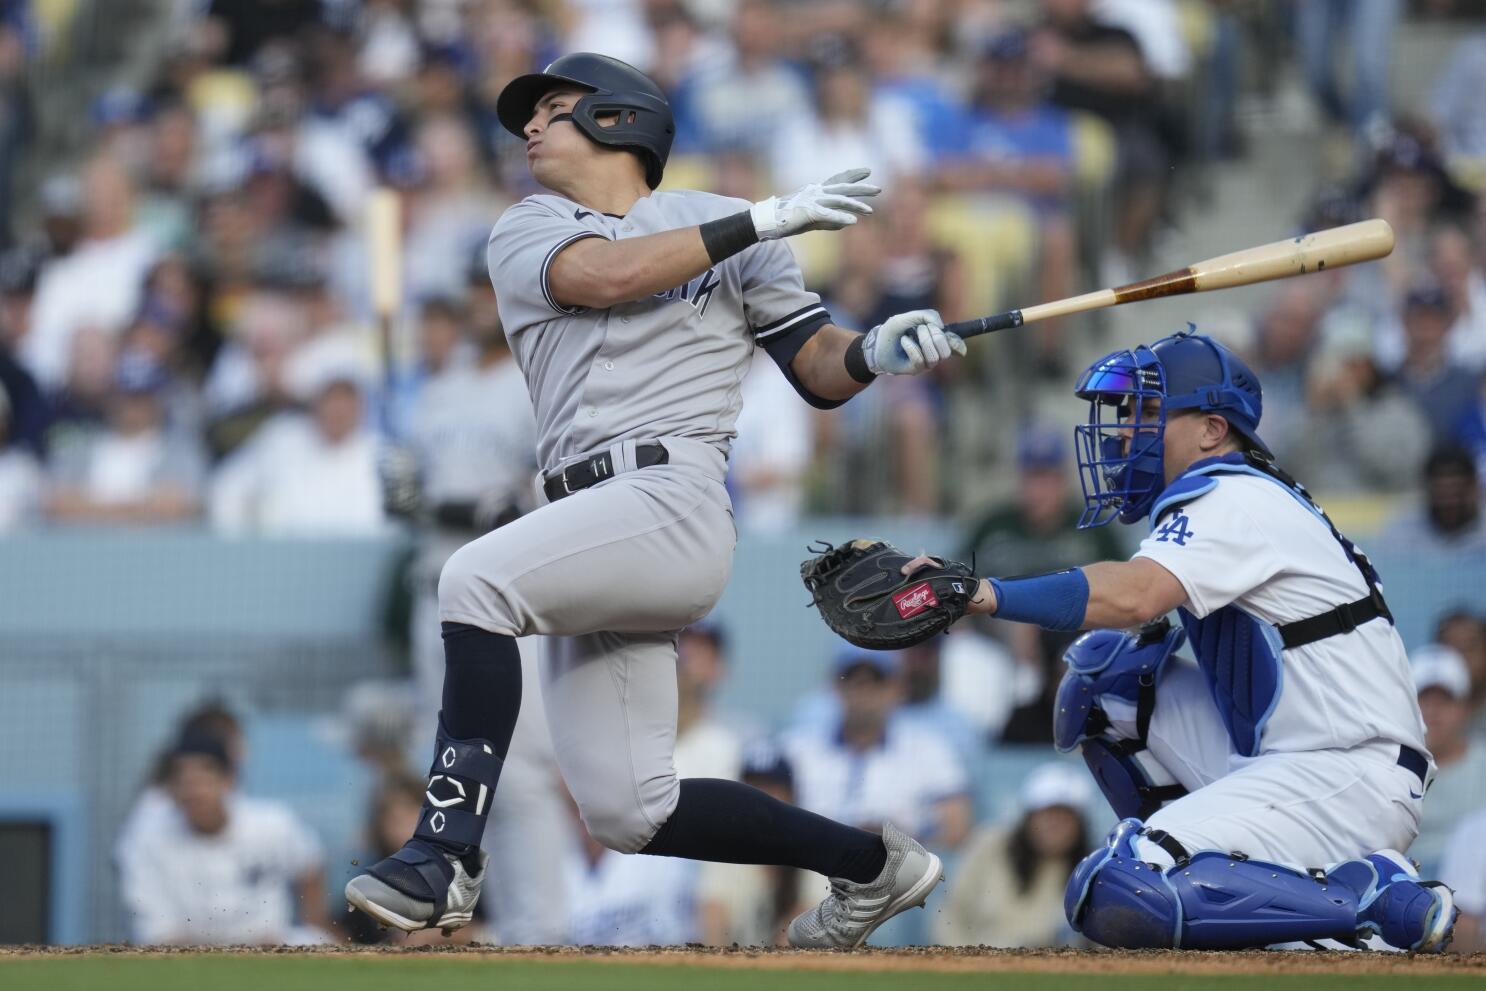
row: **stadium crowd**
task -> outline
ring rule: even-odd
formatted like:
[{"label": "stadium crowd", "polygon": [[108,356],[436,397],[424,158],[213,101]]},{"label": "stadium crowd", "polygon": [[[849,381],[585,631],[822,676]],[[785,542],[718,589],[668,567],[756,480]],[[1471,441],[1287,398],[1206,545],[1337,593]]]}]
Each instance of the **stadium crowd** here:
[{"label": "stadium crowd", "polygon": [[[1200,193],[1204,169],[1244,151],[1234,103],[1246,73],[1300,65],[1337,161],[1294,230],[1386,217],[1400,241],[1385,263],[1282,284],[1261,309],[1205,328],[1242,352],[1265,382],[1264,437],[1317,495],[1382,499],[1387,520],[1376,541],[1448,560],[1486,553],[1479,473],[1486,469],[1486,210],[1474,191],[1486,187],[1486,31],[1463,34],[1424,105],[1406,114],[1388,102],[1388,58],[1403,2],[1199,3],[1176,0],[738,0],[184,0],[173,5],[165,61],[94,99],[89,146],[37,180],[32,211],[14,209],[27,131],[24,65],[33,42],[24,3],[0,4],[0,312],[0,534],[62,525],[204,525],[229,535],[377,536],[419,521],[411,644],[425,699],[438,628],[426,612],[440,564],[459,543],[521,511],[533,467],[522,382],[506,348],[484,264],[484,241],[500,210],[533,191],[519,143],[495,121],[494,98],[506,81],[570,50],[598,49],[646,69],[669,93],[678,124],[668,182],[755,199],[864,163],[888,190],[876,217],[839,235],[800,239],[801,265],[839,323],[866,329],[887,314],[932,305],[951,320],[986,312],[1013,293],[1044,299],[1135,278]],[[974,755],[997,743],[1046,745],[1065,637],[986,624],[898,656],[843,652],[786,727],[759,727],[710,701],[729,664],[727,632],[711,624],[682,635],[679,769],[683,775],[741,778],[821,813],[870,828],[891,819],[955,858],[950,887],[921,937],[954,944],[1057,945],[1073,938],[1062,919],[1062,883],[1107,817],[1079,766],[1051,760],[1025,776],[1009,819],[981,822],[967,769]],[[1029,418],[1010,445],[991,441],[976,405],[996,392],[1040,409],[1112,335],[1105,322],[1070,320],[922,379],[886,382],[829,417],[810,411],[769,371],[749,376],[729,478],[745,533],[783,530],[810,513],[951,514],[964,521],[965,549],[1009,572],[1041,572],[1120,553],[1110,530],[1079,532],[1067,426]],[[139,942],[289,942],[390,937],[326,909],[322,841],[285,807],[236,787],[246,742],[230,714],[213,707],[186,719],[117,839],[121,890]],[[820,882],[792,871],[623,856],[602,849],[566,807],[541,905],[489,898],[479,939],[594,943],[769,943]],[[1486,801],[1486,619],[1451,606],[1414,666],[1439,773],[1414,856],[1461,889],[1462,948],[1482,947],[1486,865],[1478,842]],[[365,206],[379,183],[403,194],[406,299],[385,378],[370,308]],[[420,804],[422,755],[397,736],[359,751],[378,774],[363,836],[368,863],[398,846]],[[965,479],[1009,478],[990,506]],[[536,759],[539,800],[563,799]],[[427,737],[422,710],[401,722],[411,740]],[[1335,79],[1336,45],[1350,54],[1349,83]],[[881,455],[883,434],[917,438]]]}]

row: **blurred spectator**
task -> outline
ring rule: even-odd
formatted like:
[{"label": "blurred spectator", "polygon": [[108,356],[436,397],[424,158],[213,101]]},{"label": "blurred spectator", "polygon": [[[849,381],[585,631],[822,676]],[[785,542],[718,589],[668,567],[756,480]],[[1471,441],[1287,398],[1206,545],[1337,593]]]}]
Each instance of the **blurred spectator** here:
[{"label": "blurred spectator", "polygon": [[1266,440],[1282,464],[1298,464],[1291,452],[1303,440],[1308,427],[1306,404],[1306,385],[1319,334],[1320,321],[1324,308],[1320,286],[1305,280],[1292,280],[1281,285],[1260,318],[1252,363],[1264,382],[1263,411]]},{"label": "blurred spectator", "polygon": [[870,69],[876,95],[904,102],[912,114],[918,139],[932,161],[953,153],[961,140],[963,108],[958,92],[959,63],[946,61],[943,49],[945,26],[924,15],[933,11],[933,5],[890,4],[878,7],[860,30],[863,55]]},{"label": "blurred spectator", "polygon": [[1486,91],[1486,34],[1465,34],[1457,41],[1453,53],[1435,81],[1429,104],[1430,116],[1438,128],[1443,149],[1448,155],[1475,158],[1486,158],[1486,107],[1479,95]]},{"label": "blurred spectator", "polygon": [[798,805],[811,811],[862,828],[878,830],[889,821],[939,849],[952,849],[963,841],[973,818],[967,774],[948,735],[917,721],[892,718],[902,704],[904,688],[892,654],[849,648],[838,655],[832,668],[840,706],[839,718],[830,726],[801,728],[785,742],[785,752],[794,773]]},{"label": "blurred spectator", "polygon": [[1486,369],[1486,278],[1479,260],[1479,252],[1463,229],[1452,225],[1444,225],[1435,232],[1431,245],[1431,271],[1448,297],[1453,318],[1447,337],[1447,349],[1452,362],[1475,373]]},{"label": "blurred spectator", "polygon": [[1481,837],[1486,834],[1486,809],[1480,809],[1460,822],[1452,835],[1443,855],[1437,877],[1454,890],[1456,905],[1460,912],[1450,950],[1459,954],[1478,954],[1486,951],[1486,845],[1482,844]]},{"label": "blurred spectator", "polygon": [[[815,416],[815,449],[829,456],[828,503],[832,512],[863,513],[931,513],[939,511],[942,495],[939,486],[943,405],[940,383],[925,375],[910,381],[888,380],[829,416]],[[866,329],[881,323],[891,315],[915,309],[936,309],[952,320],[960,308],[965,276],[955,255],[931,242],[923,220],[927,207],[922,183],[900,181],[872,220],[853,225],[840,235],[841,251],[839,274],[823,294],[839,325]]]},{"label": "blurred spectator", "polygon": [[677,659],[678,712],[674,756],[678,777],[738,779],[741,767],[742,742],[737,731],[714,712],[712,696],[728,674],[727,637],[724,628],[715,622],[704,622],[683,629],[678,636]]},{"label": "blurred spectator", "polygon": [[[138,844],[139,839],[167,827],[177,813],[166,784],[171,765],[171,751],[167,749],[158,755],[148,782],[136,799],[120,826],[114,849],[116,863],[121,866]],[[247,754],[246,740],[241,723],[232,710],[219,700],[209,700],[181,717],[175,739],[206,737],[221,743],[235,780],[244,765]]]},{"label": "blurred spectator", "polygon": [[210,486],[209,513],[213,527],[228,534],[295,535],[371,535],[385,528],[382,488],[377,469],[376,439],[364,425],[364,385],[357,373],[331,368],[310,387],[311,411],[306,415],[287,412],[276,417],[220,466]]},{"label": "blurred spectator", "polygon": [[798,522],[805,506],[807,475],[815,451],[810,408],[804,404],[764,350],[758,348],[741,387],[743,406],[736,423],[737,435],[730,447],[728,483],[733,499],[735,517],[741,530],[766,533],[783,531]]},{"label": "blurred spectator", "polygon": [[[1037,214],[1041,246],[1038,266],[1041,298],[1056,299],[1071,296],[1075,282],[1076,240],[1069,210],[1074,163],[1072,118],[1067,111],[1046,101],[1048,78],[1030,56],[1029,35],[1017,29],[989,41],[977,65],[970,111],[964,124],[957,128],[961,143],[937,172],[937,183],[943,190],[1014,194],[1030,205]],[[1054,321],[1036,335],[1040,355],[1039,368],[1051,377],[1063,378],[1060,334]]]},{"label": "blurred spectator", "polygon": [[608,849],[592,837],[575,814],[573,818],[577,841],[564,866],[567,903],[570,907],[568,943],[581,946],[631,946],[678,945],[697,941],[697,882],[701,863],[677,858],[624,854]]},{"label": "blurred spectator", "polygon": [[[909,105],[889,95],[874,91],[867,71],[853,53],[842,51],[822,59],[816,66],[813,79],[813,101],[796,109],[781,121],[771,143],[772,178],[781,190],[792,190],[860,165],[872,170],[871,182],[894,190],[900,177],[920,173],[926,162]],[[801,155],[801,148],[810,148],[810,155]]]},{"label": "blurred spectator", "polygon": [[934,941],[951,946],[1044,947],[1065,944],[1074,938],[1064,917],[1063,898],[1069,875],[1090,847],[1084,814],[1092,792],[1086,770],[1075,764],[1060,762],[1041,765],[1023,781],[1019,795],[1020,815],[1012,827],[981,826],[972,836],[950,881],[945,902],[934,918]]},{"label": "blurred spectator", "polygon": [[[1175,150],[1172,141],[1162,135],[1162,107],[1156,78],[1133,34],[1100,20],[1091,9],[1091,0],[1042,0],[1043,21],[1030,38],[1030,56],[1035,67],[1052,79],[1051,102],[1067,108],[1086,111],[1104,118],[1115,128],[1119,153],[1113,264],[1124,269],[1145,256],[1154,227],[1164,207],[1166,175]],[[1107,281],[1114,284],[1130,281],[1128,273],[1112,272]]]},{"label": "blurred spectator", "polygon": [[[981,751],[981,741],[971,720],[960,709],[958,698],[946,690],[946,655],[951,637],[934,637],[897,653],[897,667],[903,686],[902,704],[895,714],[894,719],[919,723],[930,732],[943,735],[952,743],[961,762],[966,768],[971,767]],[[954,637],[956,645],[968,649],[958,652],[962,662],[966,654],[980,653],[968,640],[982,641],[986,639],[969,630]]]},{"label": "blurred spectator", "polygon": [[[683,102],[691,109],[690,117],[700,132],[698,142],[702,150],[744,149],[756,155],[767,155],[783,123],[812,102],[808,86],[798,71],[784,62],[778,54],[787,26],[777,0],[740,0],[733,11],[730,31],[733,53],[703,68],[683,85]],[[828,171],[810,179],[816,182],[832,174]]]},{"label": "blurred spectator", "polygon": [[17,531],[30,522],[39,511],[43,489],[41,467],[34,454],[18,442],[12,435],[12,419],[10,399],[4,386],[0,383],[0,534]]},{"label": "blurred spectator", "polygon": [[1313,491],[1327,493],[1402,492],[1415,485],[1431,442],[1430,425],[1412,399],[1380,371],[1373,355],[1372,336],[1365,312],[1341,309],[1330,314],[1322,321],[1322,342],[1308,370],[1306,386],[1308,415],[1306,429],[1293,435],[1287,452],[1294,465],[1304,465],[1305,485]]},{"label": "blurred spectator", "polygon": [[234,772],[222,741],[205,734],[189,734],[176,741],[169,757],[164,784],[177,813],[154,830],[138,832],[120,864],[122,897],[131,914],[132,940],[146,944],[252,944],[325,942],[328,938],[324,901],[324,875],[319,840],[283,805],[233,794]]},{"label": "blurred spectator", "polygon": [[491,226],[510,202],[495,195],[484,181],[471,131],[458,116],[434,116],[421,124],[417,131],[416,150],[421,182],[410,196],[408,226],[403,252],[408,294],[415,299],[454,295],[462,291],[472,246],[485,244]]},{"label": "blurred spectator", "polygon": [[335,0],[210,0],[206,10],[206,20],[198,26],[206,38],[206,48],[229,65],[245,65],[264,47],[272,41],[293,39],[320,22],[326,13],[326,9],[337,5]]},{"label": "blurred spectator", "polygon": [[1381,542],[1417,555],[1456,553],[1479,553],[1486,550],[1486,528],[1481,519],[1481,491],[1475,462],[1467,453],[1457,448],[1443,447],[1433,451],[1425,462],[1423,506],[1403,512],[1385,527],[1379,538]]},{"label": "blurred spectator", "polygon": [[1456,609],[1444,614],[1436,623],[1433,641],[1455,650],[1465,662],[1471,683],[1471,704],[1479,713],[1486,702],[1486,619],[1466,609]]},{"label": "blurred spectator", "polygon": [[104,427],[81,436],[56,450],[50,469],[50,489],[45,504],[47,515],[57,522],[139,524],[171,523],[199,515],[205,464],[194,435],[167,422],[165,392],[171,382],[165,370],[145,355],[127,355],[119,361]]},{"label": "blurred spectator", "polygon": [[10,245],[14,237],[12,211],[16,202],[15,178],[21,157],[26,150],[35,129],[34,111],[27,78],[28,60],[27,33],[35,28],[29,24],[28,5],[6,4],[5,17],[0,22],[0,244]]},{"label": "blurred spectator", "polygon": [[[962,556],[994,564],[994,568],[1007,574],[1038,574],[1060,570],[1091,561],[1120,558],[1122,549],[1110,527],[1079,530],[1075,525],[1083,509],[1071,486],[1071,453],[1064,430],[1034,422],[1021,428],[1016,444],[1017,486],[1014,502],[994,507],[970,526]],[[1052,696],[1062,675],[1061,652],[1075,636],[1011,624],[1006,632],[1019,668],[1003,692],[1012,709],[1004,718],[1000,733],[1006,742],[1052,742]]]},{"label": "blurred spectator", "polygon": [[[810,872],[786,867],[740,864],[702,863],[698,885],[699,941],[708,945],[787,946],[784,930],[793,917],[819,899],[816,891],[822,880]],[[791,805],[796,802],[791,765],[775,743],[766,739],[743,750],[741,781]]]},{"label": "blurred spectator", "polygon": [[1452,361],[1446,342],[1451,323],[1451,305],[1444,291],[1434,286],[1420,286],[1411,291],[1406,298],[1403,311],[1404,355],[1398,374],[1400,385],[1426,415],[1436,442],[1447,440],[1453,426],[1466,415],[1477,394],[1479,378]]},{"label": "blurred spectator", "polygon": [[51,262],[41,271],[30,316],[31,324],[21,343],[21,358],[44,388],[52,391],[62,385],[76,332],[85,326],[111,333],[121,332],[137,311],[144,276],[156,255],[158,247],[134,222],[135,186],[122,164],[102,154],[90,163],[84,175],[82,236],[74,251]]},{"label": "blurred spectator", "polygon": [[[1311,0],[1295,7],[1296,31],[1299,52],[1312,92],[1331,119],[1344,123],[1357,132],[1386,125],[1389,65],[1393,35],[1402,11],[1401,0]],[[1343,43],[1348,47],[1351,63],[1350,86],[1344,90],[1335,73],[1336,53]]]},{"label": "blurred spectator", "polygon": [[290,358],[307,333],[307,319],[302,309],[283,293],[255,292],[244,297],[230,326],[229,339],[218,351],[203,386],[203,398],[210,420],[207,432],[208,443],[215,455],[222,456],[233,452],[271,418],[294,407],[288,376]]},{"label": "blurred spectator", "polygon": [[1470,677],[1463,658],[1454,650],[1436,643],[1414,650],[1411,659],[1421,712],[1426,725],[1426,745],[1439,768],[1422,808],[1418,836],[1407,852],[1420,863],[1424,875],[1434,877],[1445,846],[1453,830],[1472,810],[1486,806],[1486,742],[1471,735]]}]

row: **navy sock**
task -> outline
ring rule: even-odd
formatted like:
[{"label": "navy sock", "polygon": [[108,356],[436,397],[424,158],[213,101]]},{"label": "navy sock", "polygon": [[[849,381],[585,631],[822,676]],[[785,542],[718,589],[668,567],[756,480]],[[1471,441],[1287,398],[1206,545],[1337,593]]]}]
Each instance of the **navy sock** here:
[{"label": "navy sock", "polygon": [[886,851],[879,836],[834,821],[780,801],[749,785],[721,779],[690,778],[680,781],[680,797],[675,811],[640,853],[718,862],[791,866],[864,884],[877,878],[886,864]]},{"label": "navy sock", "polygon": [[441,625],[446,658],[442,713],[445,729],[453,738],[461,740],[483,740],[490,743],[497,757],[504,759],[518,718],[522,686],[520,657],[515,637],[490,632],[465,624],[446,622]]}]

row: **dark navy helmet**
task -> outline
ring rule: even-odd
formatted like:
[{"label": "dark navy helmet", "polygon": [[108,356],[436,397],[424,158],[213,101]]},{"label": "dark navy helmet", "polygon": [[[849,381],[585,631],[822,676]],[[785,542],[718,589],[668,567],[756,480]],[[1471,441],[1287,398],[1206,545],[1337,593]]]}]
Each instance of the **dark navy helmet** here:
[{"label": "dark navy helmet", "polygon": [[[1082,528],[1102,525],[1116,518],[1128,524],[1145,516],[1164,485],[1164,430],[1168,414],[1193,410],[1221,415],[1251,446],[1267,455],[1271,452],[1259,436],[1258,427],[1262,412],[1262,391],[1257,375],[1225,345],[1190,328],[1149,345],[1113,352],[1089,367],[1081,376],[1074,392],[1089,403],[1088,421],[1076,428],[1077,453],[1086,506],[1078,525]],[[1160,408],[1153,413],[1145,409],[1147,400],[1157,400]]]},{"label": "dark navy helmet", "polygon": [[[635,68],[620,60],[593,53],[573,53],[557,59],[540,72],[519,76],[506,85],[497,99],[497,117],[506,129],[522,139],[538,99],[554,89],[571,86],[588,92],[577,101],[570,116],[574,125],[591,140],[602,145],[630,149],[640,156],[645,165],[647,184],[653,189],[659,185],[674,137],[674,119],[666,97],[656,83]],[[609,114],[617,115],[614,124],[601,126],[596,117]]]}]

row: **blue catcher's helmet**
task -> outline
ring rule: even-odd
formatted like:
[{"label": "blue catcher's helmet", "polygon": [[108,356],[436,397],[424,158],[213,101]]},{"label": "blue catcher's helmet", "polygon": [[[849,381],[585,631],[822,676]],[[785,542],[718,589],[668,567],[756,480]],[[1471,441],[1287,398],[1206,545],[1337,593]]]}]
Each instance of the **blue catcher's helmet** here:
[{"label": "blue catcher's helmet", "polygon": [[[1080,377],[1074,393],[1090,403],[1087,423],[1076,426],[1076,448],[1086,507],[1078,525],[1081,529],[1105,524],[1116,518],[1129,524],[1146,515],[1164,485],[1164,432],[1168,412],[1197,411],[1219,414],[1254,446],[1266,454],[1270,452],[1256,431],[1262,414],[1262,391],[1257,375],[1227,347],[1189,326],[1187,330],[1164,338],[1151,345],[1113,352],[1089,367]],[[1152,415],[1143,408],[1148,399],[1159,399],[1160,409]]]}]

